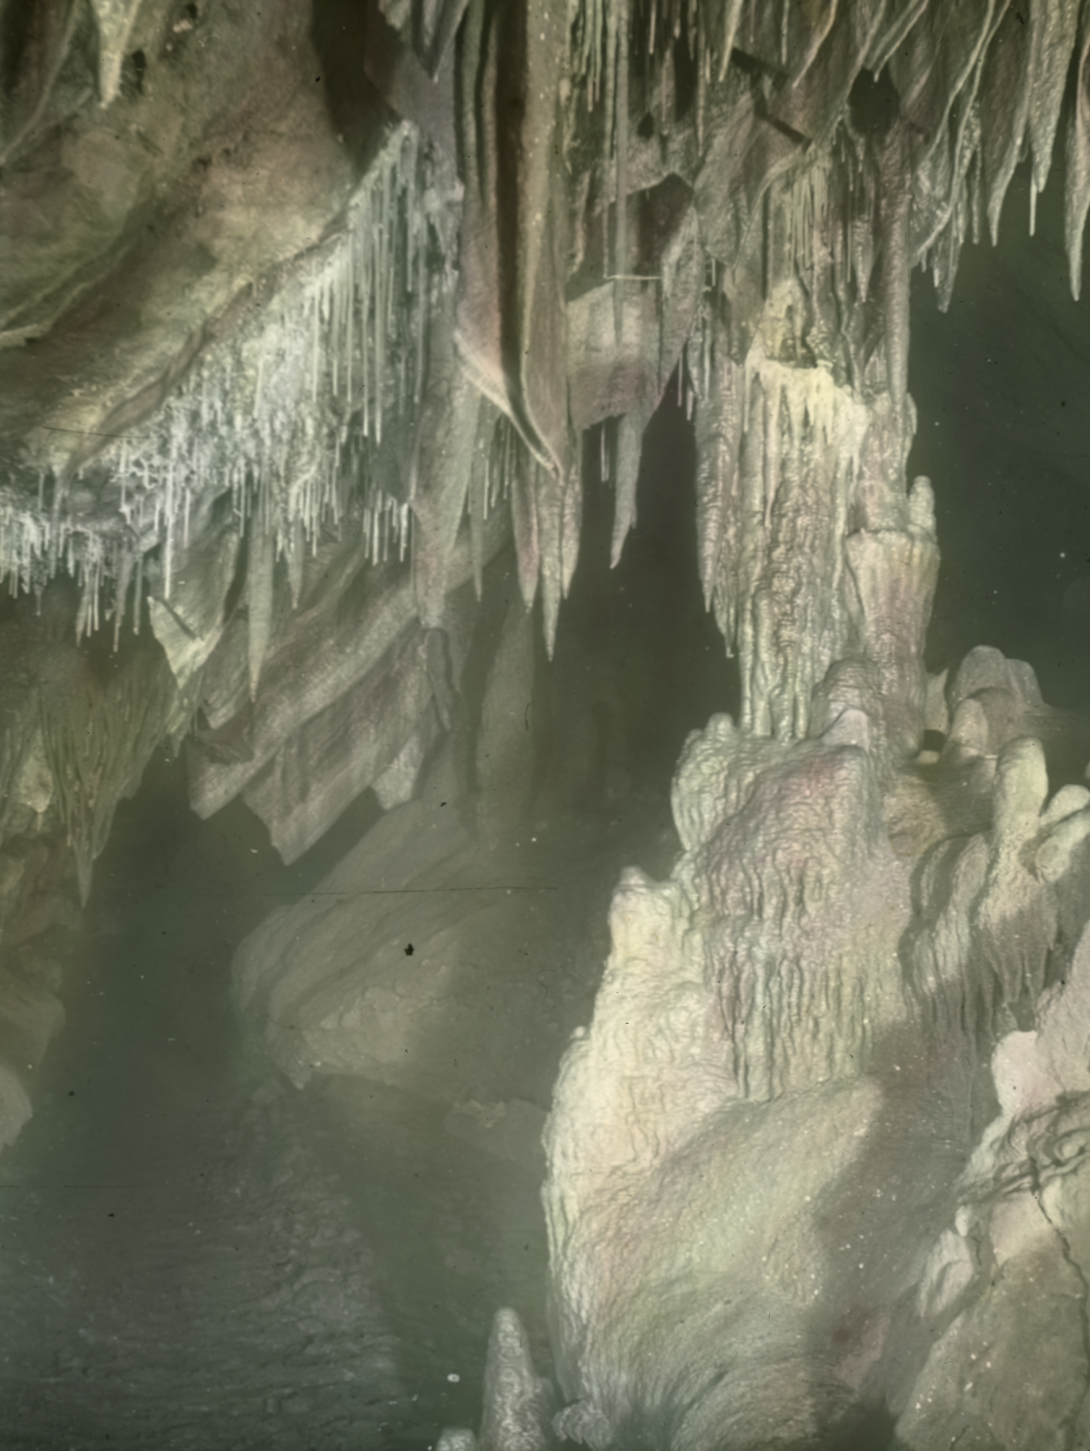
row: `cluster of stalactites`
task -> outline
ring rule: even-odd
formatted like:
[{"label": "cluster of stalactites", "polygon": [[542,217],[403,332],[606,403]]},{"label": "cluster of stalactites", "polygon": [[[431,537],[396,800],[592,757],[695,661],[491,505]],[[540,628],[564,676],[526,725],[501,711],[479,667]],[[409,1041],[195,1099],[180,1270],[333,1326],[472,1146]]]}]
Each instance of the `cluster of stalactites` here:
[{"label": "cluster of stalactites", "polygon": [[[844,539],[854,528],[906,528],[904,460],[911,434],[912,406],[901,396],[902,372],[888,338],[874,338],[866,324],[870,291],[891,286],[891,267],[877,269],[883,211],[888,212],[873,152],[842,127],[829,146],[768,187],[762,233],[750,243],[762,251],[763,291],[757,309],[740,328],[731,313],[740,272],[755,270],[751,255],[733,273],[709,264],[698,322],[686,353],[695,395],[697,451],[696,510],[698,559],[705,600],[742,669],[744,724],[754,731],[789,738],[807,734],[812,692],[832,663],[853,648],[853,621]],[[888,334],[896,308],[883,306]]]},{"label": "cluster of stalactites", "polygon": [[758,733],[796,738],[807,733],[811,695],[830,664],[849,648],[850,617],[845,607],[844,539],[849,530],[863,442],[872,421],[870,410],[850,388],[838,386],[823,366],[795,367],[765,356],[758,345],[738,365],[726,354],[716,356],[711,384],[712,424],[698,432],[703,445],[698,466],[698,546],[707,589],[724,639],[742,661],[744,724]]},{"label": "cluster of stalactites", "polygon": [[[572,42],[570,75],[584,105],[592,111],[601,101],[609,120],[611,154],[620,153],[627,119],[615,102],[627,79],[620,73],[622,64],[630,61],[642,69],[649,92],[660,86],[666,94],[668,69],[674,64],[674,46],[682,41],[694,68],[697,138],[702,134],[708,84],[724,77],[740,29],[753,28],[754,0],[620,0],[569,0]],[[785,60],[790,51],[791,7],[783,0],[780,16],[781,47]]]},{"label": "cluster of stalactites", "polygon": [[[627,72],[641,73],[646,96],[677,94],[675,48],[680,41],[689,56],[698,152],[702,153],[709,88],[724,79],[736,48],[775,73],[775,85],[797,86],[812,70],[827,69],[827,83],[847,95],[852,79],[864,71],[878,77],[887,67],[911,136],[915,256],[933,267],[942,302],[949,300],[961,245],[967,236],[980,237],[985,217],[994,243],[1006,193],[1019,160],[1031,157],[1029,227],[1034,229],[1036,197],[1046,184],[1073,59],[1077,83],[1066,126],[1066,238],[1073,295],[1080,293],[1083,230],[1090,205],[1090,12],[1080,21],[1077,0],[1031,0],[1024,6],[984,5],[950,25],[943,16],[944,0],[908,5],[891,0],[866,7],[865,15],[833,0],[804,17],[788,0],[590,0],[569,0],[573,104],[605,109],[605,153],[620,168],[627,146]],[[827,138],[829,118],[814,115],[816,129],[799,133],[820,144]]]},{"label": "cluster of stalactites", "polygon": [[1027,7],[982,7],[977,30],[959,35],[960,50],[948,39],[943,57],[936,39],[930,44],[935,59],[954,60],[938,83],[933,61],[926,70],[921,63],[923,45],[919,39],[891,57],[889,68],[911,131],[914,190],[913,245],[917,259],[931,266],[942,307],[949,303],[962,244],[969,237],[978,242],[986,224],[993,244],[997,242],[1002,208],[1017,164],[1030,158],[1029,231],[1035,231],[1036,201],[1048,178],[1073,57],[1078,79],[1066,127],[1065,230],[1072,294],[1079,298],[1083,231],[1090,195],[1090,112],[1086,95],[1088,50],[1087,19],[1080,24],[1075,0],[1039,0]]},{"label": "cluster of stalactites", "polygon": [[88,530],[66,516],[59,516],[44,507],[40,492],[37,506],[28,506],[15,489],[0,490],[0,578],[11,596],[40,591],[50,579],[63,570],[83,587],[83,605],[80,632],[98,627],[102,583],[121,578],[133,549],[117,526]]},{"label": "cluster of stalactites", "polygon": [[[62,487],[50,488],[52,503],[34,508],[15,488],[0,494],[0,574],[14,591],[37,588],[62,567],[83,583],[80,630],[98,626],[103,586],[113,582],[115,624],[148,550],[161,546],[163,590],[169,596],[176,547],[186,542],[195,500],[230,491],[239,516],[256,515],[299,584],[304,549],[322,525],[341,517],[350,491],[364,496],[364,521],[375,562],[405,553],[409,528],[413,435],[429,309],[436,303],[427,261],[430,236],[448,259],[454,249],[449,218],[438,216],[454,191],[453,176],[436,183],[414,128],[398,129],[372,164],[338,238],[317,251],[250,329],[198,362],[143,431],[118,440]],[[1090,49],[1079,37],[1075,4],[1047,5],[1038,1],[1016,31],[1007,11],[955,32],[928,23],[932,5],[896,21],[895,5],[877,6],[856,67],[888,66],[908,128],[912,194],[908,256],[933,265],[944,298],[949,296],[962,239],[981,230],[985,216],[994,236],[1013,167],[1025,148],[1033,155],[1032,194],[1045,183],[1072,50],[1083,67]],[[784,77],[796,84],[822,60],[846,9],[830,3],[805,35],[789,4],[768,7],[757,0],[569,0],[571,103],[604,110],[605,155],[613,161],[617,194],[626,193],[630,73],[654,90],[685,44],[692,60],[698,155],[707,89],[723,79],[735,47],[781,65]],[[843,125],[770,189],[770,226],[786,229],[790,264],[816,298],[818,273],[827,274],[842,321],[808,327],[812,380],[791,385],[813,394],[823,367],[858,396],[860,360],[843,349],[843,317],[867,299],[877,249],[888,243],[875,219],[879,186],[874,157],[852,127]],[[1090,201],[1090,112],[1081,73],[1068,128],[1068,244],[1077,294],[1083,220]],[[707,305],[682,370],[696,398],[726,410],[742,429],[728,449],[736,456],[746,431],[748,384],[733,403],[716,403]],[[92,522],[67,507],[72,492],[110,475],[119,496],[116,515],[100,509]],[[701,524],[704,587],[712,599],[724,534]],[[613,271],[623,276],[627,263],[622,208],[613,240]],[[732,488],[721,451],[713,464],[723,499]],[[728,602],[720,611],[736,633],[737,609]]]},{"label": "cluster of stalactites", "polygon": [[[115,630],[126,612],[126,594],[150,550],[159,546],[162,593],[169,599],[176,557],[188,545],[191,521],[212,499],[229,492],[237,516],[273,536],[297,593],[305,554],[325,526],[338,524],[353,494],[363,497],[363,523],[373,563],[404,555],[409,542],[411,442],[420,393],[433,278],[427,265],[432,232],[445,242],[451,228],[441,213],[452,201],[454,179],[435,176],[437,165],[412,126],[399,126],[376,158],[334,238],[316,250],[251,324],[199,360],[141,431],[120,437],[60,487],[43,477],[37,505],[29,505],[12,490],[0,498],[0,574],[13,592],[40,587],[62,567],[84,585],[77,632],[98,628],[103,588],[112,582]],[[116,498],[116,511],[83,522],[70,507],[73,498],[104,485]],[[53,507],[42,496],[48,482]]]}]

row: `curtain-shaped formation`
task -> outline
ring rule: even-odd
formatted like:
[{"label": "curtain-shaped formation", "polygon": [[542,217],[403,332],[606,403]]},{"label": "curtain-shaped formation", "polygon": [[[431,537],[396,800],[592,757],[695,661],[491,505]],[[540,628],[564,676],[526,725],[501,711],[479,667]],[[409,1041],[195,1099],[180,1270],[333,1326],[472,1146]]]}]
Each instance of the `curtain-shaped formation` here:
[{"label": "curtain-shaped formation", "polygon": [[567,202],[559,147],[563,136],[560,91],[567,42],[565,7],[536,0],[504,5],[494,0],[471,0],[461,44],[459,75],[465,193],[460,251],[460,289],[456,307],[457,339],[465,365],[478,389],[515,424],[533,463],[522,481],[515,526],[522,563],[521,580],[531,599],[539,573],[545,590],[547,632],[551,640],[565,573],[561,549],[570,457],[566,379]]}]

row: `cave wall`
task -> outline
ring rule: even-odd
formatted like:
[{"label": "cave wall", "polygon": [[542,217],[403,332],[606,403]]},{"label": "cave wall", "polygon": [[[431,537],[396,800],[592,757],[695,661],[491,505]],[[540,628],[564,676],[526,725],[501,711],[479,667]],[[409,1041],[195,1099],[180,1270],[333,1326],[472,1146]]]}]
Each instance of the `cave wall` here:
[{"label": "cave wall", "polygon": [[[1084,828],[1085,795],[1050,795],[1045,753],[1072,733],[1042,702],[1029,668],[985,653],[945,681],[927,678],[923,645],[939,565],[931,483],[905,476],[916,420],[908,385],[910,271],[923,264],[948,304],[965,238],[996,235],[1018,161],[1028,160],[1031,220],[1063,128],[1064,242],[1076,297],[1090,187],[1089,17],[1075,1],[828,0],[806,7],[752,0],[293,3],[241,9],[213,0],[8,0],[0,6],[0,459],[0,574],[6,583],[0,818],[6,1023],[34,991],[34,1054],[5,1036],[13,1126],[28,1112],[25,1071],[59,1022],[49,971],[17,957],[43,901],[61,921],[69,881],[84,901],[115,810],[159,747],[186,752],[192,808],[206,816],[240,796],[294,861],[367,789],[392,815],[443,781],[493,843],[527,818],[538,764],[516,720],[552,654],[578,560],[589,471],[612,491],[611,562],[620,561],[636,515],[641,438],[668,385],[694,424],[698,579],[742,682],[737,721],[715,720],[686,747],[673,790],[682,861],[664,882],[626,877],[613,904],[613,953],[591,1031],[567,1056],[548,1133],[554,1320],[565,1433],[591,1444],[713,1445],[729,1421],[739,1445],[804,1444],[868,1414],[892,1419],[903,1444],[1073,1445],[1088,1367],[1074,1350],[1032,1418],[999,1363],[971,1406],[957,1378],[1036,1275],[1050,1286],[1033,1304],[1081,1325],[1078,1176],[1036,1141],[1081,1142]],[[908,1135],[933,1170],[910,1207],[857,1232],[903,1238],[856,1283],[822,1233],[846,1214],[846,1183],[885,1184],[883,1146]],[[762,1335],[723,1307],[766,1290],[724,1267],[738,1257],[778,1266]],[[814,1144],[812,1198],[771,1190],[759,1167],[791,1148]],[[623,1287],[610,1255],[635,1241],[645,1258]],[[522,1355],[516,1330],[501,1320],[498,1357]],[[891,1053],[905,1049],[909,1090],[889,1081]],[[946,736],[941,756],[919,755],[927,728]],[[1013,1090],[1004,1077],[1013,1062],[1038,1086]],[[263,994],[239,967],[241,997]]]},{"label": "cave wall", "polygon": [[[540,588],[548,643],[578,558],[586,434],[596,443],[615,498],[614,561],[633,521],[641,434],[674,371],[697,432],[699,566],[706,599],[742,669],[744,724],[783,737],[806,733],[812,690],[835,660],[865,654],[888,678],[890,750],[910,750],[920,729],[919,644],[934,566],[917,553],[930,525],[925,491],[904,488],[914,412],[906,390],[909,268],[925,261],[948,294],[966,231],[997,222],[1017,156],[1032,151],[1034,189],[1044,186],[1078,28],[1073,6],[1039,6],[1025,27],[1002,5],[949,16],[923,5],[831,5],[806,18],[762,5],[530,8],[283,6],[245,17],[211,5],[6,6],[3,217],[12,263],[5,271],[0,566],[15,592],[37,592],[61,570],[79,581],[76,639],[147,622],[169,661],[179,697],[169,708],[194,720],[194,807],[205,814],[243,791],[289,855],[319,836],[346,792],[362,791],[417,737],[430,699],[444,728],[444,600],[512,538],[527,606]],[[56,815],[76,845],[83,893],[101,838],[58,765]],[[1078,106],[1068,121],[1068,245],[1077,278],[1085,141]],[[903,619],[876,619],[872,572],[907,571]],[[321,616],[354,578],[359,588],[338,606],[344,631],[367,643],[351,663]],[[303,689],[295,663],[320,634],[330,657]],[[96,789],[101,822],[126,783],[108,766]],[[373,743],[366,759],[332,745],[364,729]]]}]

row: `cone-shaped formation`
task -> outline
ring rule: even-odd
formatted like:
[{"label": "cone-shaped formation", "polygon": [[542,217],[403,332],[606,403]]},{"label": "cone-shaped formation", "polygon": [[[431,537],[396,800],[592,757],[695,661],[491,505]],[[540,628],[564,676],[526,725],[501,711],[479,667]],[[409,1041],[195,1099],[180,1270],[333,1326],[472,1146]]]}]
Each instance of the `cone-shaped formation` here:
[{"label": "cone-shaped formation", "polygon": [[[1073,1],[1027,10],[909,4],[825,5],[803,25],[789,5],[684,0],[631,8],[585,0],[568,10],[527,2],[501,23],[484,1],[436,10],[394,5],[388,17],[433,73],[458,65],[463,109],[457,184],[442,154],[406,121],[370,156],[363,181],[327,242],[266,283],[271,295],[242,328],[199,338],[145,408],[101,420],[99,443],[58,453],[60,414],[0,496],[0,570],[14,589],[38,588],[60,568],[82,581],[81,630],[97,628],[104,605],[120,618],[143,556],[161,549],[165,599],[197,499],[230,490],[237,513],[273,538],[298,588],[301,551],[361,493],[373,562],[404,556],[415,515],[421,618],[436,617],[461,504],[470,485],[478,389],[507,416],[526,450],[508,492],[526,599],[542,584],[549,641],[577,554],[580,507],[576,431],[613,416],[611,474],[617,493],[614,561],[635,518],[634,489],[641,432],[679,358],[701,438],[699,520],[705,593],[744,664],[748,719],[788,732],[799,727],[808,689],[844,644],[840,536],[869,508],[859,470],[886,474],[884,512],[893,514],[912,417],[904,401],[908,268],[928,261],[948,298],[962,241],[987,218],[993,237],[1017,157],[1031,153],[1035,194],[1046,182],[1072,57],[1077,80],[1067,125],[1068,250],[1077,294],[1090,169],[1085,97],[1086,28]],[[108,107],[125,102],[119,78],[137,7],[96,4],[98,97]],[[12,79],[27,115],[48,105],[64,59],[84,42],[61,27],[35,34],[36,70]],[[772,543],[755,559],[744,531],[802,511],[811,497],[821,499],[811,538]],[[647,210],[665,180],[691,188],[691,242]],[[815,588],[792,578],[783,557],[806,548],[820,561]],[[809,595],[790,640],[775,601]],[[429,335],[438,316],[455,332],[457,363]],[[786,658],[834,621],[809,666]],[[259,607],[252,622],[255,689],[263,650]],[[453,287],[437,278],[435,260],[458,257]],[[25,117],[17,145],[33,148],[34,127]],[[405,88],[390,80],[390,104],[407,104]],[[461,18],[465,36],[455,61],[450,39]],[[605,308],[587,311],[598,283]]]}]

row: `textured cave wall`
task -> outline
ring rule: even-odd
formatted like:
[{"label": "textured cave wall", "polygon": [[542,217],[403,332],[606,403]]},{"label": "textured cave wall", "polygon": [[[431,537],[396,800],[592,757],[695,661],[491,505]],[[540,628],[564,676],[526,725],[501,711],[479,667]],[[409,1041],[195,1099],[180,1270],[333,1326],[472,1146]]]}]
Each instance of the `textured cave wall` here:
[{"label": "textured cave wall", "polygon": [[1046,713],[1027,668],[985,648],[970,654],[951,686],[949,746],[886,788],[867,734],[871,711],[841,715],[821,736],[789,744],[754,737],[722,716],[691,737],[674,780],[674,814],[685,852],[663,882],[630,871],[613,897],[610,958],[589,1031],[577,1034],[563,1065],[547,1130],[553,1336],[566,1401],[556,1428],[588,1446],[941,1446],[1076,1447],[1087,1423],[1084,1155],[1089,1022],[1083,1001],[1088,907],[1088,792],[1076,785],[1051,794],[1035,716]]},{"label": "textured cave wall", "polygon": [[[1063,130],[1063,230],[1071,291],[1078,295],[1090,184],[1090,11],[1071,0],[829,0],[807,7],[753,0],[293,3],[242,9],[217,0],[8,0],[0,6],[0,462],[0,573],[16,600],[5,628],[0,813],[4,969],[68,850],[82,898],[117,805],[162,743],[187,753],[193,809],[206,816],[241,795],[291,861],[367,788],[392,815],[442,773],[493,843],[529,810],[533,764],[510,721],[541,667],[530,607],[551,653],[579,554],[588,456],[612,491],[611,560],[619,562],[635,517],[641,437],[671,378],[695,432],[698,579],[742,680],[738,721],[715,720],[685,749],[673,796],[683,856],[667,882],[626,877],[613,907],[614,946],[591,1032],[568,1055],[549,1132],[554,1328],[566,1433],[601,1449],[627,1440],[711,1449],[728,1424],[740,1445],[800,1445],[874,1415],[914,1448],[972,1436],[980,1446],[1067,1445],[1086,1428],[1084,1352],[1046,1368],[1013,1339],[968,1401],[962,1371],[1032,1282],[1040,1320],[1082,1326],[1079,1169],[1083,1085],[1085,793],[1049,795],[1043,751],[1067,736],[1025,666],[985,651],[945,683],[927,678],[923,644],[938,568],[932,486],[905,474],[916,418],[908,387],[910,272],[922,263],[947,304],[966,237],[998,236],[1007,188],[1026,157],[1032,217]],[[900,1205],[865,1214],[852,1185],[887,1192],[893,1147],[920,1169]],[[522,1353],[516,1327],[501,1319],[490,1396]],[[36,968],[20,960],[0,1013],[11,1025]],[[58,1021],[45,968],[34,1038],[39,1051]],[[10,1123],[30,1110],[13,1047]],[[514,582],[501,620],[487,589],[497,570]],[[919,755],[926,727],[946,734],[941,756]],[[484,1443],[503,1445],[502,1415],[491,1409]],[[529,1371],[509,1377],[541,1411]]]},{"label": "textured cave wall", "polygon": [[[747,719],[787,731],[804,720],[813,681],[864,632],[838,542],[858,507],[877,531],[907,524],[898,460],[907,438],[902,326],[896,348],[855,324],[853,376],[798,349],[811,331],[794,266],[816,240],[841,256],[825,305],[855,313],[875,269],[904,292],[903,260],[848,259],[841,218],[820,202],[831,168],[840,187],[878,164],[865,138],[836,161],[808,164],[775,115],[762,124],[766,38],[755,14],[748,31],[758,70],[732,68],[694,17],[666,15],[619,20],[615,9],[509,16],[481,5],[429,27],[404,19],[404,38],[378,9],[286,7],[244,17],[213,7],[124,6],[60,11],[6,7],[6,268],[2,567],[15,591],[37,591],[60,569],[81,583],[76,637],[147,618],[178,684],[177,710],[199,718],[193,805],[205,813],[244,790],[289,855],[314,839],[345,792],[368,786],[420,730],[427,695],[444,725],[442,640],[425,647],[427,687],[383,689],[383,670],[402,674],[412,628],[443,631],[443,598],[502,544],[486,520],[509,518],[527,605],[541,582],[548,642],[576,562],[581,510],[580,435],[595,427],[616,498],[615,559],[632,519],[641,431],[676,366],[690,408],[705,391],[699,521],[703,584],[744,664]],[[408,560],[405,582],[352,595],[359,656],[332,640],[308,579],[329,578],[313,561],[350,539],[325,605],[352,574]],[[59,768],[55,811],[76,846],[83,893],[103,834],[81,809],[71,766]],[[890,477],[863,504],[854,480],[869,449]],[[752,226],[754,161],[772,143],[777,164],[759,169],[769,223]],[[329,747],[365,721],[374,743],[369,762]],[[893,203],[876,184],[857,232],[877,232]],[[96,787],[101,821],[127,783],[108,765]],[[321,634],[313,684],[281,686]],[[749,135],[746,151],[725,174],[718,135]],[[859,406],[865,368],[886,404]],[[833,113],[817,104],[814,131],[827,141]],[[813,60],[804,46],[788,66],[794,82]],[[301,761],[310,773],[313,801],[300,801]],[[627,61],[629,28],[651,25]]]},{"label": "textured cave wall", "polygon": [[[614,559],[632,522],[641,433],[675,368],[698,434],[698,545],[704,593],[742,667],[745,724],[786,737],[808,729],[811,691],[835,660],[864,655],[883,676],[891,757],[913,748],[923,718],[919,647],[934,570],[926,489],[907,495],[902,474],[914,418],[906,387],[909,267],[925,259],[948,291],[965,231],[997,216],[1023,141],[1043,186],[1077,28],[1073,7],[1038,7],[1027,26],[992,4],[951,17],[923,5],[832,5],[807,18],[761,5],[506,7],[347,7],[328,4],[240,14],[212,6],[6,6],[4,232],[10,241],[4,305],[2,567],[15,590],[37,590],[60,569],[81,582],[77,636],[149,617],[183,704],[201,723],[193,803],[203,813],[244,790],[289,854],[322,832],[333,800],[371,784],[421,726],[421,689],[383,689],[383,670],[401,672],[412,628],[444,631],[443,599],[502,545],[485,518],[509,520],[526,603],[541,589],[548,642],[578,557],[585,434],[594,432],[615,497]],[[360,600],[357,634],[369,644],[348,664],[343,647],[289,708],[278,703],[277,682],[310,647],[304,625],[322,550],[354,537],[342,575],[407,563],[407,583]],[[1068,125],[1068,235],[1074,270],[1082,215],[1083,128],[1077,106]],[[340,759],[329,743],[367,719],[373,760]],[[58,808],[80,851],[84,890],[97,839],[58,797]],[[874,592],[892,568],[904,573],[904,599],[883,619]],[[433,640],[424,695],[444,694]],[[313,765],[314,801],[300,802],[300,761]],[[122,784],[108,771],[99,812]]]}]

